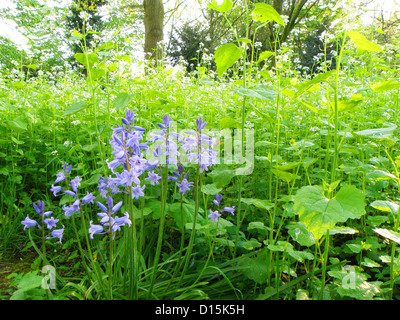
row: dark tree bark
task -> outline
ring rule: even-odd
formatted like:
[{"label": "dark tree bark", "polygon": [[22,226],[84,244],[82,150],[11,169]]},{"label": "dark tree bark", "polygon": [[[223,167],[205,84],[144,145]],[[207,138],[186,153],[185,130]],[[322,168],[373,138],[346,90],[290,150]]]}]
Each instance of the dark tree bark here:
[{"label": "dark tree bark", "polygon": [[144,53],[145,51],[145,58],[151,61],[151,65],[156,66],[158,61],[162,60],[163,51],[162,47],[162,43],[164,36],[163,32],[164,14],[164,9],[163,5],[162,0],[143,0],[144,14],[145,38]]}]

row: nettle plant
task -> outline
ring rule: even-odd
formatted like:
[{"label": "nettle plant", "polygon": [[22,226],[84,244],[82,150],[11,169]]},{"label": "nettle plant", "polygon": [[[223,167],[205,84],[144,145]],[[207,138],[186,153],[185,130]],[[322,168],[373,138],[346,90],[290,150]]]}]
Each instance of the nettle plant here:
[{"label": "nettle plant", "polygon": [[[109,142],[112,148],[113,159],[106,162],[111,174],[98,180],[98,197],[105,199],[95,203],[96,197],[92,192],[80,190],[82,178],[78,176],[70,179],[72,165],[65,163],[61,171],[56,174],[56,178],[50,190],[56,198],[61,195],[67,195],[69,204],[63,204],[62,208],[65,218],[71,222],[79,248],[83,265],[88,275],[96,285],[97,291],[109,298],[113,298],[113,280],[118,278],[119,271],[114,270],[114,265],[124,268],[124,289],[127,275],[129,279],[128,298],[138,298],[139,286],[142,277],[148,277],[149,285],[146,295],[151,299],[159,267],[160,259],[164,237],[168,188],[176,188],[180,194],[181,224],[181,244],[173,275],[169,282],[168,287],[172,284],[177,272],[182,268],[178,286],[187,272],[196,233],[196,222],[199,214],[200,186],[201,175],[217,162],[217,153],[214,149],[216,140],[203,133],[206,123],[202,118],[197,118],[195,130],[186,130],[181,133],[170,131],[171,119],[167,114],[162,119],[162,123],[158,124],[159,130],[150,132],[148,141],[144,141],[145,129],[134,124],[134,112],[128,110],[121,124],[112,129],[112,138]],[[151,268],[143,270],[143,232],[144,224],[143,207],[139,210],[134,206],[133,200],[144,200],[146,189],[145,181],[153,187],[160,187],[160,214],[158,238]],[[45,211],[45,203],[41,201],[33,205],[35,210],[41,217],[41,224],[27,216],[22,223],[25,229],[38,226],[42,231],[43,246],[41,250],[32,242],[43,260],[43,264],[48,264],[45,253],[45,239],[56,238],[62,241],[65,227],[55,229],[58,219],[49,216],[53,211]],[[193,191],[195,205],[192,221],[188,248],[184,248],[185,234],[183,211],[183,196],[189,190]],[[97,253],[93,253],[94,241],[103,235],[108,235],[108,262],[101,266],[97,258]],[[217,194],[213,202],[217,209],[210,208],[207,221],[218,224],[218,218],[224,213],[235,214],[235,207],[220,207],[221,194]],[[86,243],[86,251],[80,237],[76,217],[80,217]],[[92,209],[100,209],[96,219],[88,218]],[[45,227],[50,230],[54,229],[47,237],[44,231]],[[194,180],[190,181],[191,172],[194,176]],[[136,222],[140,222],[140,228],[137,228]],[[212,245],[207,263],[211,255]],[[121,260],[116,264],[118,256]]]}]

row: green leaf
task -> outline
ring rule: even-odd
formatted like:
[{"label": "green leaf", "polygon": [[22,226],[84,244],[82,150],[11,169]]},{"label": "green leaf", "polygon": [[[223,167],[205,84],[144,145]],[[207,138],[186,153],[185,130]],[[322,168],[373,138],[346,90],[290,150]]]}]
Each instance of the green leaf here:
[{"label": "green leaf", "polygon": [[326,82],[330,77],[336,73],[336,70],[331,70],[324,73],[320,74],[319,74],[312,79],[311,80],[305,81],[300,84],[296,86],[297,90],[295,94],[295,98],[296,98],[315,85],[320,83],[321,82]]},{"label": "green leaf", "polygon": [[263,222],[259,221],[252,221],[254,222],[250,222],[247,228],[248,231],[252,231],[255,230],[259,232],[261,234],[265,236],[267,235],[267,233],[270,229],[270,228],[265,226]]},{"label": "green leaf", "polygon": [[202,192],[205,194],[210,195],[214,195],[222,191],[222,188],[218,188],[214,185],[216,184],[207,184],[202,186]]},{"label": "green leaf", "polygon": [[258,64],[259,63],[262,61],[267,59],[274,55],[275,55],[275,53],[270,51],[263,51],[260,55],[256,63]]},{"label": "green leaf", "polygon": [[109,50],[113,48],[114,47],[114,43],[112,42],[106,42],[104,43],[97,48],[96,51],[107,50]]},{"label": "green leaf", "polygon": [[255,249],[261,247],[261,243],[255,240],[248,240],[250,241],[245,241],[240,243],[240,246],[244,248],[245,249],[250,251]]},{"label": "green leaf", "polygon": [[391,90],[398,89],[400,86],[400,82],[394,82],[392,78],[391,80],[389,80],[373,84],[371,86],[374,92],[381,93]]},{"label": "green leaf", "polygon": [[295,174],[280,170],[276,169],[271,169],[272,172],[279,178],[284,180],[288,183],[290,183],[292,181],[300,178],[301,177]]},{"label": "green leaf", "polygon": [[239,125],[238,121],[233,118],[229,117],[224,117],[219,120],[218,127],[222,129],[229,128],[237,128]]},{"label": "green leaf", "polygon": [[[184,225],[188,224],[193,222],[195,210],[195,206],[192,204],[183,203],[182,208],[183,221]],[[171,204],[168,209],[169,214],[172,215],[172,216],[175,221],[176,225],[180,228],[182,227],[181,206],[180,202],[176,202],[176,203]],[[197,220],[199,224],[200,225],[204,224],[204,218],[201,216],[199,214]]]},{"label": "green leaf", "polygon": [[98,62],[98,55],[95,53],[91,53],[87,54],[83,53],[76,53],[74,56],[76,60],[87,68],[92,68],[94,64]]},{"label": "green leaf", "polygon": [[289,231],[288,232],[292,239],[299,243],[300,245],[309,247],[310,246],[314,245],[316,242],[316,240],[312,233],[309,232],[306,227],[304,223],[299,222],[295,222],[297,223],[291,224],[287,227]]},{"label": "green leaf", "polygon": [[385,139],[390,137],[393,135],[393,131],[396,129],[396,125],[391,127],[373,129],[369,129],[356,132],[354,132],[354,134],[365,138],[376,139]]},{"label": "green leaf", "polygon": [[124,92],[123,92],[119,94],[118,95],[114,101],[113,104],[116,109],[121,109],[127,107],[134,97],[134,95]]},{"label": "green leaf", "polygon": [[223,13],[231,10],[233,6],[232,0],[224,0],[222,4],[220,5],[219,6],[216,0],[211,1],[213,2],[207,4],[207,6],[213,10]]},{"label": "green leaf", "polygon": [[284,26],[284,22],[282,18],[279,14],[272,6],[265,3],[255,3],[254,5],[254,9],[252,12],[252,16],[253,20],[258,21],[262,23],[270,21],[274,21],[279,24],[283,26]]},{"label": "green leaf", "polygon": [[298,251],[294,249],[293,245],[288,242],[284,241],[278,241],[273,245],[268,245],[268,249],[272,251],[276,251],[285,252],[298,261],[302,263],[307,259],[308,260],[313,260],[314,258],[313,254],[309,252],[303,251]]},{"label": "green leaf", "polygon": [[377,52],[381,52],[383,51],[381,47],[377,44],[373,43],[367,39],[366,38],[365,36],[360,33],[356,31],[350,31],[348,34],[351,39],[358,49],[365,50],[370,52],[374,51]]},{"label": "green leaf", "polygon": [[215,168],[212,172],[208,174],[211,177],[216,188],[222,188],[229,184],[231,180],[235,175],[235,170],[224,168],[218,169],[220,168]]},{"label": "green leaf", "polygon": [[17,132],[20,132],[24,130],[27,130],[27,123],[25,121],[19,119],[15,120],[7,121],[8,127],[13,130]]},{"label": "green leaf", "polygon": [[69,106],[65,109],[63,117],[64,116],[68,116],[75,113],[80,111],[86,108],[87,106],[85,101],[82,101]]},{"label": "green leaf", "polygon": [[252,98],[255,98],[265,100],[274,101],[277,94],[274,90],[266,86],[260,85],[252,89],[240,88],[235,89],[234,92],[240,95]]},{"label": "green leaf", "polygon": [[245,203],[248,205],[253,205],[257,207],[268,211],[274,207],[274,204],[271,202],[267,200],[261,199],[263,200],[258,199],[248,198],[241,198],[241,202]]},{"label": "green leaf", "polygon": [[308,231],[312,233],[317,240],[321,238],[326,230],[333,228],[337,222],[344,222],[348,219],[354,219],[359,218],[365,213],[364,206],[364,196],[361,191],[360,191],[353,186],[346,185],[337,193],[336,197],[332,199],[326,198],[323,194],[323,188],[320,186],[307,186],[298,190],[294,198],[294,209],[299,216],[299,220],[305,224]]},{"label": "green leaf", "polygon": [[384,237],[393,241],[399,244],[400,244],[400,234],[396,232],[389,230],[381,228],[374,228],[373,231]]},{"label": "green leaf", "polygon": [[94,69],[90,69],[91,78],[93,81],[98,79],[105,75],[106,71],[104,69],[92,68]]},{"label": "green leaf", "polygon": [[380,211],[386,212],[388,213],[397,214],[397,213],[399,209],[399,205],[393,202],[389,201],[376,200],[371,203],[370,206]]},{"label": "green leaf", "polygon": [[239,260],[239,266],[245,276],[250,279],[260,284],[267,282],[268,278],[268,267],[267,260],[268,262],[266,250],[261,250],[258,254],[256,258],[245,257]]},{"label": "green leaf", "polygon": [[232,66],[238,61],[241,56],[241,51],[238,46],[232,43],[229,43],[225,44],[220,47],[215,51],[214,56],[217,68],[218,76],[220,77],[225,73],[228,68]]}]

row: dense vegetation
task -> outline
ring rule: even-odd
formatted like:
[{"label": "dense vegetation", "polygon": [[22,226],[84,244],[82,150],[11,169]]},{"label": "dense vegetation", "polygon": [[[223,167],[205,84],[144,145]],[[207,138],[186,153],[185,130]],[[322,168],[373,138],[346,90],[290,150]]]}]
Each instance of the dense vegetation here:
[{"label": "dense vegetation", "polygon": [[[191,66],[148,68],[144,74],[129,70],[130,56],[121,53],[117,42],[105,42],[87,47],[84,40],[92,32],[73,30],[72,41],[83,43],[74,58],[79,68],[71,72],[44,72],[4,39],[2,49],[24,60],[16,70],[17,58],[4,62],[0,79],[0,241],[0,267],[9,266],[10,272],[0,279],[0,298],[5,299],[244,299],[329,299],[390,300],[399,298],[400,251],[399,210],[400,157],[398,120],[400,116],[397,43],[379,45],[362,31],[343,27],[332,34],[321,26],[310,32],[302,48],[294,38],[272,52],[256,44],[256,31],[273,24],[277,30],[286,24],[275,8],[264,3],[256,3],[246,8],[248,19],[243,38],[233,31],[231,41],[201,53],[203,57]],[[230,0],[221,3],[214,1],[208,4],[209,9],[229,20],[228,13],[235,8]],[[300,47],[316,57],[308,61]],[[187,24],[181,34],[190,34]],[[193,51],[200,57],[196,42]]]}]

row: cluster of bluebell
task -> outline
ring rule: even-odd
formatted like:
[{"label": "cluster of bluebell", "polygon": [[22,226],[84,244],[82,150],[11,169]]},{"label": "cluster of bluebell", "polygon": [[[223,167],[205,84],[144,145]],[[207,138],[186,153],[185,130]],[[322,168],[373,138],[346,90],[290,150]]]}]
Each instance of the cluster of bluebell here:
[{"label": "cluster of bluebell", "polygon": [[[110,142],[112,149],[113,160],[106,162],[113,175],[102,177],[98,180],[98,190],[101,197],[106,199],[107,207],[97,200],[97,204],[101,211],[98,215],[100,219],[100,224],[93,224],[93,220],[90,221],[89,233],[91,238],[96,234],[108,233],[114,237],[116,231],[120,230],[121,226],[132,224],[127,212],[122,218],[114,215],[122,207],[122,201],[114,205],[112,195],[119,193],[131,194],[132,199],[138,199],[144,196],[144,190],[146,186],[142,181],[149,181],[152,186],[157,185],[162,178],[161,168],[165,166],[172,166],[177,168],[167,180],[176,182],[179,192],[183,195],[195,184],[188,181],[189,169],[185,172],[184,167],[177,158],[184,155],[189,164],[197,164],[201,173],[216,163],[217,154],[213,149],[215,140],[202,133],[207,123],[200,118],[196,120],[197,131],[193,130],[187,130],[182,134],[169,130],[171,123],[171,118],[165,114],[158,126],[160,130],[151,133],[148,142],[143,142],[145,129],[134,124],[135,117],[132,111],[128,110],[121,124],[113,128],[112,138]],[[82,206],[89,203],[94,204],[95,196],[88,191],[81,199],[78,192],[82,179],[78,176],[68,182],[68,177],[72,166],[65,163],[62,170],[56,174],[56,178],[50,189],[57,198],[59,193],[68,195],[72,198],[69,205],[64,204],[62,208],[67,218],[75,214],[81,213]],[[33,204],[35,209],[42,217],[43,224],[46,224],[48,229],[53,228],[58,220],[53,218],[45,218],[52,212],[44,212],[44,203]],[[27,228],[38,225],[36,221],[30,219],[28,215],[22,224]],[[58,229],[51,232],[52,237],[58,237],[61,241],[63,229]],[[59,185],[61,181],[65,181],[66,189]],[[217,214],[211,215],[212,220],[218,219]],[[147,171],[147,177],[142,179],[142,175]]]},{"label": "cluster of bluebell", "polygon": [[97,214],[101,218],[100,223],[102,225],[94,225],[92,219],[90,222],[90,226],[89,230],[90,238],[93,239],[93,235],[97,233],[99,234],[108,233],[114,238],[115,236],[115,232],[121,230],[119,229],[127,223],[130,228],[131,224],[131,220],[129,219],[129,215],[126,211],[123,217],[113,216],[120,208],[124,202],[120,201],[115,205],[113,205],[113,200],[111,196],[107,196],[107,202],[108,208],[100,202],[97,202],[98,207],[103,211]]},{"label": "cluster of bluebell", "polygon": [[33,203],[33,206],[36,212],[41,218],[41,226],[37,221],[30,218],[28,214],[24,221],[20,222],[24,225],[24,230],[28,228],[37,226],[40,229],[47,227],[48,230],[52,230],[48,236],[47,234],[46,239],[58,238],[60,243],[62,239],[64,230],[64,224],[61,229],[56,229],[56,225],[59,219],[54,219],[54,217],[48,217],[54,212],[50,211],[45,211],[45,203],[42,201],[37,201],[37,203]]},{"label": "cluster of bluebell", "polygon": [[[148,142],[142,142],[145,129],[134,125],[134,115],[132,111],[128,110],[121,126],[117,125],[113,130],[112,139],[110,143],[113,149],[112,153],[115,158],[111,161],[107,160],[107,164],[114,176],[100,178],[98,187],[101,196],[105,198],[110,193],[131,193],[133,199],[138,199],[144,196],[144,190],[146,186],[141,179],[142,174],[147,172],[147,177],[143,178],[155,187],[162,178],[161,167],[167,165],[177,167],[179,171],[174,171],[174,177],[170,176],[168,180],[175,181],[180,193],[186,193],[194,183],[188,181],[189,171],[183,175],[183,166],[178,159],[183,151],[189,164],[199,164],[200,172],[215,164],[217,155],[212,147],[214,143],[213,139],[201,133],[207,123],[200,118],[196,120],[197,130],[185,130],[186,135],[175,132],[168,132],[171,124],[171,118],[164,114],[162,122],[158,124],[160,130],[151,131]],[[122,172],[116,171],[122,165]],[[150,141],[152,145],[148,146]]]},{"label": "cluster of bluebell", "polygon": [[235,212],[235,206],[229,207],[223,207],[222,211],[220,208],[221,208],[222,195],[217,193],[213,202],[217,207],[217,210],[211,211],[213,210],[209,209],[210,213],[208,216],[209,217],[211,221],[214,221],[218,222],[218,218],[221,216],[221,212],[223,211],[231,213],[233,216]]}]

